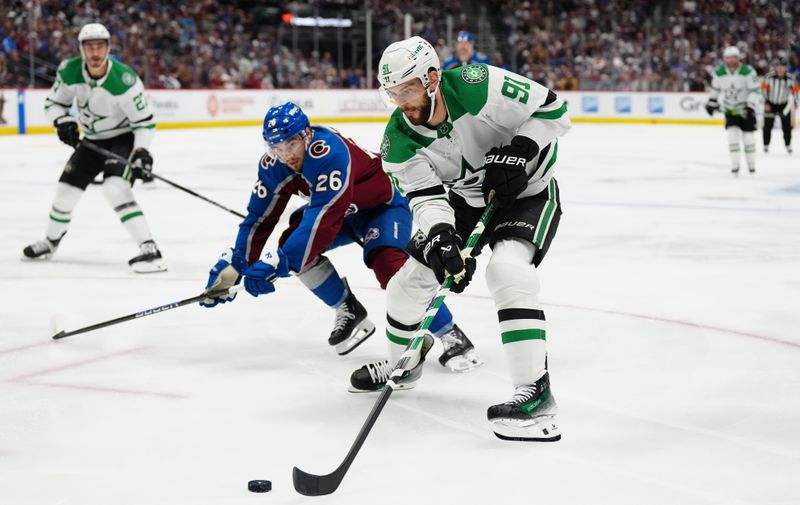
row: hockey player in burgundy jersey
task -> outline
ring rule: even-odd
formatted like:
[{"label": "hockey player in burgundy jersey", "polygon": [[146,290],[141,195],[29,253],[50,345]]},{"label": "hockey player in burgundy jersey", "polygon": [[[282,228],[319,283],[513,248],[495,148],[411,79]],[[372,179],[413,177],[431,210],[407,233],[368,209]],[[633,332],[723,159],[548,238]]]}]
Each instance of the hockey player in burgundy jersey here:
[{"label": "hockey player in burgundy jersey", "polygon": [[[309,124],[308,118],[298,106],[290,102],[269,110],[265,118],[263,136],[269,150],[259,161],[259,176],[251,196],[246,218],[240,225],[234,248],[224,252],[210,272],[207,290],[223,289],[237,284],[243,277],[246,291],[254,296],[271,293],[276,290],[275,279],[293,274],[323,302],[337,311],[329,342],[340,355],[347,354],[375,332],[375,325],[367,319],[366,311],[323,252],[358,240],[363,242],[363,258],[383,289],[408,258],[405,248],[411,237],[411,215],[406,199],[396,190],[383,170],[380,158],[360,147],[334,130]],[[445,348],[440,363],[456,371],[466,371],[481,363],[467,338],[452,321],[452,315],[445,308],[431,326],[432,333],[441,338]],[[291,214],[288,228],[282,233],[277,250],[262,252],[292,194],[308,198],[308,203]],[[233,299],[235,294],[224,297],[208,298],[200,303],[209,308]]]}]

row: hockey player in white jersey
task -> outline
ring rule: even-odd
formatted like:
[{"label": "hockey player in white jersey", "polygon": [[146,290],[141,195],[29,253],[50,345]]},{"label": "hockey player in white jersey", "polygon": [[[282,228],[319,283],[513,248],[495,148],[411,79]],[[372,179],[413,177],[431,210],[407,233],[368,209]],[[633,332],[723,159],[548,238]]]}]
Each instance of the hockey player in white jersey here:
[{"label": "hockey player in white jersey", "polygon": [[716,69],[710,87],[710,98],[706,105],[706,109],[709,115],[720,110],[724,113],[731,161],[731,170],[734,175],[738,175],[740,167],[740,144],[744,144],[745,156],[749,172],[754,174],[756,143],[755,139],[756,121],[755,110],[759,102],[760,82],[756,71],[750,66],[740,62],[741,54],[737,47],[729,46],[723,51],[724,63]]},{"label": "hockey player in white jersey", "polygon": [[[390,45],[384,52],[379,65],[379,79],[384,96],[398,107],[389,119],[381,149],[384,168],[408,198],[419,233],[410,246],[412,257],[391,280],[387,288],[387,315],[392,363],[398,360],[441,283],[450,274],[462,280],[454,282],[451,292],[462,292],[474,274],[474,260],[463,260],[458,251],[484,210],[488,195],[493,193],[499,207],[481,239],[493,249],[486,270],[486,281],[495,302],[502,341],[515,391],[508,401],[489,407],[487,416],[497,437],[510,440],[549,441],[561,439],[555,420],[556,408],[547,367],[545,318],[540,301],[537,268],[548,250],[560,220],[559,189],[553,174],[557,157],[558,139],[571,128],[564,102],[545,87],[520,75],[480,63],[442,72],[434,47],[418,36]],[[422,352],[408,364],[406,380],[416,380],[423,360],[425,345]],[[351,383],[366,379],[364,366],[352,374]]]},{"label": "hockey player in white jersey", "polygon": [[[60,140],[75,149],[60,177],[49,216],[45,239],[25,247],[23,253],[26,258],[48,259],[55,253],[70,224],[72,213],[87,186],[102,172],[103,176],[102,188],[105,198],[139,248],[139,254],[129,260],[129,265],[138,273],[158,272],[166,270],[143,213],[136,201],[131,189],[134,178],[152,179],[152,157],[148,150],[152,140],[155,126],[153,114],[145,97],[143,84],[134,71],[120,62],[110,59],[110,33],[102,24],[91,23],[84,26],[79,33],[81,56],[63,61],[58,68],[56,79],[45,102],[45,113],[53,122]],[[104,157],[82,144],[78,129],[79,123],[85,139],[130,160],[130,166],[117,160]],[[75,101],[79,115],[78,121],[68,113]]]}]

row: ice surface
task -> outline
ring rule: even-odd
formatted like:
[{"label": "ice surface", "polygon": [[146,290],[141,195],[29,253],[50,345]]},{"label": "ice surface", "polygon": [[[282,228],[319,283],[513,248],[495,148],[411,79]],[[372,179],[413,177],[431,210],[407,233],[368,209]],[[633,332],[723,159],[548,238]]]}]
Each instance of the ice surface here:
[{"label": "ice surface", "polygon": [[[557,172],[565,214],[555,241],[541,269],[553,389],[560,406],[563,440],[553,444],[521,444],[496,440],[485,421],[486,407],[511,395],[493,304],[481,274],[467,292],[447,301],[487,364],[471,374],[449,374],[432,358],[417,389],[394,394],[338,492],[324,499],[305,498],[292,491],[291,467],[324,474],[338,466],[376,398],[346,392],[350,371],[386,351],[380,332],[351,355],[338,358],[326,342],[334,315],[293,279],[280,280],[277,293],[256,300],[243,292],[234,303],[208,310],[195,305],[55,342],[50,340],[53,315],[71,329],[198,294],[219,252],[233,241],[237,218],[163,184],[136,193],[170,269],[166,274],[131,274],[125,261],[138,252],[95,185],[90,188],[74,214],[72,226],[52,262],[21,262],[22,246],[42,238],[55,182],[70,152],[54,135],[0,138],[0,504],[108,504],[393,503],[692,504],[800,504],[800,157],[786,155],[777,141],[769,155],[758,154],[758,174],[734,179],[729,174],[726,136],[720,127],[578,124],[560,143]],[[245,210],[262,147],[259,127],[234,129],[159,131],[152,149],[157,172],[236,209]],[[380,327],[385,299],[355,246],[330,255]],[[381,124],[341,124],[339,129],[375,151],[379,147]],[[266,496],[246,491],[251,479],[272,479],[275,489]]]}]

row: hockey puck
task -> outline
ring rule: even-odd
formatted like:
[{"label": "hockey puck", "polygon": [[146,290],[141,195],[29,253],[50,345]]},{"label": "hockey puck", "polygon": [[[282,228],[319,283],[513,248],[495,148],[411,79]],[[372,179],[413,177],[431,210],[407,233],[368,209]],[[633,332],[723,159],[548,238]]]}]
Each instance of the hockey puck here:
[{"label": "hockey puck", "polygon": [[262,493],[271,491],[272,487],[271,481],[267,480],[252,480],[248,482],[248,490],[252,492],[258,493]]}]

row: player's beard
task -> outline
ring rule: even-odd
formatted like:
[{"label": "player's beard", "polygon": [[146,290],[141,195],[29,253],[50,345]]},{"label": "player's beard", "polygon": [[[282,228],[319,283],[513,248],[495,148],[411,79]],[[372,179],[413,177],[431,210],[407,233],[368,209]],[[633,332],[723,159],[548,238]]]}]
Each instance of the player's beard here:
[{"label": "player's beard", "polygon": [[403,111],[406,116],[411,123],[416,126],[424,125],[428,122],[428,118],[430,118],[431,114],[432,100],[425,92],[422,104],[418,107]]}]

